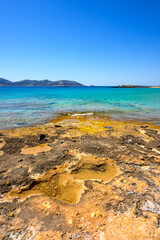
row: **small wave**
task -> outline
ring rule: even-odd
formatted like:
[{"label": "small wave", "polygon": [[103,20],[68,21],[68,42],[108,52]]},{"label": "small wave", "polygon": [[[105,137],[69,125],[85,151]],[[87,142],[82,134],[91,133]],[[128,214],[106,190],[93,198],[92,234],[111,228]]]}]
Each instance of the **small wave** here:
[{"label": "small wave", "polygon": [[73,114],[70,116],[92,116],[93,114],[93,112],[89,113],[81,113]]}]

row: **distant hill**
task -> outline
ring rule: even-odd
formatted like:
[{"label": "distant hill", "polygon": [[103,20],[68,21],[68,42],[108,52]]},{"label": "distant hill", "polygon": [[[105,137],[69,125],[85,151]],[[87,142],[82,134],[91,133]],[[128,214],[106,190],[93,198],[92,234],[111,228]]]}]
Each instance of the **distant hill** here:
[{"label": "distant hill", "polygon": [[0,86],[9,86],[9,84],[12,83],[8,80],[1,78],[0,79]]},{"label": "distant hill", "polygon": [[46,80],[28,80],[28,79],[20,81],[14,82],[1,78],[0,79],[0,86],[10,86],[23,87],[27,87],[31,86],[35,87],[42,86],[59,87],[76,87],[85,86],[83,85],[82,84],[75,81],[65,80],[54,81]]}]

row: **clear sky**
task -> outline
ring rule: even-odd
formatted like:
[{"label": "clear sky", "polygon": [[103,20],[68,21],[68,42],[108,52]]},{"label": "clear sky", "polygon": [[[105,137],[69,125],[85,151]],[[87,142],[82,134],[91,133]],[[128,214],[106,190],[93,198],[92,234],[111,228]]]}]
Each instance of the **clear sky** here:
[{"label": "clear sky", "polygon": [[77,81],[87,85],[106,85],[129,84],[157,85],[160,84],[160,0],[0,0],[0,77],[15,81],[26,79],[39,79],[59,80],[64,79]]}]

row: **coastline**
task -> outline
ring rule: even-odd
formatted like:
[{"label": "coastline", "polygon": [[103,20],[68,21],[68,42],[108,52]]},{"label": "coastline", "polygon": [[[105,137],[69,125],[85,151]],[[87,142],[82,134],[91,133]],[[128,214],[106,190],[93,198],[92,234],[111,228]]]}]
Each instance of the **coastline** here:
[{"label": "coastline", "polygon": [[11,129],[0,130],[0,162],[1,176],[0,181],[1,199],[0,203],[1,213],[0,239],[14,238],[33,239],[37,240],[44,239],[60,239],[69,240],[73,236],[85,239],[110,239],[114,240],[126,238],[131,239],[146,239],[151,236],[158,240],[160,236],[159,220],[160,208],[159,179],[160,169],[159,165],[160,157],[160,127],[149,122],[114,119],[103,115],[81,114],[64,115],[43,124],[30,127],[23,127]]},{"label": "coastline", "polygon": [[43,125],[47,124],[52,121],[60,118],[64,118],[80,116],[92,116],[97,117],[104,118],[121,121],[131,122],[148,123],[154,125],[160,126],[160,119],[157,115],[157,117],[153,116],[149,116],[143,115],[145,116],[139,115],[139,116],[134,114],[132,115],[126,113],[121,113],[121,111],[112,113],[109,114],[108,111],[73,111],[67,112],[54,112],[53,115],[40,120],[41,121],[36,122],[32,121],[34,122],[28,123],[23,121],[15,123],[14,124],[15,126],[13,127],[9,126],[1,127],[0,130],[1,131],[5,130],[10,129],[10,130],[20,128],[30,128],[41,125],[43,126]]},{"label": "coastline", "polygon": [[40,88],[25,88],[25,87],[20,90],[16,88],[10,89],[6,88],[4,89],[0,88],[0,100],[1,104],[0,109],[1,114],[0,117],[0,129],[28,126],[44,123],[51,119],[56,117],[60,114],[66,113],[85,112],[92,112],[95,114],[100,114],[119,119],[131,120],[134,119],[145,120],[160,122],[160,105],[159,101],[160,95],[159,89],[121,89],[97,87],[85,88],[78,87],[72,88]]}]

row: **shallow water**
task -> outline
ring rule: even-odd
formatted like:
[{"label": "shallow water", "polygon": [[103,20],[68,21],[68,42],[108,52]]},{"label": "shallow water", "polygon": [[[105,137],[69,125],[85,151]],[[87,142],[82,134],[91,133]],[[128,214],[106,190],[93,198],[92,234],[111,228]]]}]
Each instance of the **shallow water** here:
[{"label": "shallow water", "polygon": [[0,87],[0,129],[6,128],[17,127],[44,122],[50,118],[55,117],[58,113],[71,112],[102,112],[107,115],[116,118],[126,118],[131,119],[136,118],[146,120],[154,119],[155,123],[160,123],[160,89],[139,88],[133,89],[129,89],[98,87],[70,87],[66,88],[52,87]]}]

